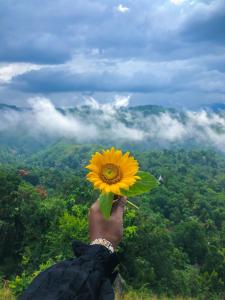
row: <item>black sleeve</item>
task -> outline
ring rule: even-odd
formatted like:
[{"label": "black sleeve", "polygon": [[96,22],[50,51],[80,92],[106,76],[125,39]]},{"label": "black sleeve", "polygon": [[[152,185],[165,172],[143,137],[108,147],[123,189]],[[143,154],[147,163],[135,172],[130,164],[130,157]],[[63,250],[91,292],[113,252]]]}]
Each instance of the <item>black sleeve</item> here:
[{"label": "black sleeve", "polygon": [[115,253],[111,254],[105,246],[97,245],[87,245],[77,241],[73,243],[73,248],[75,255],[79,258],[64,261],[54,265],[37,276],[19,299],[22,300],[84,300],[114,300],[114,293],[111,284],[115,277],[116,273],[113,273],[114,268],[118,263],[117,257]]}]

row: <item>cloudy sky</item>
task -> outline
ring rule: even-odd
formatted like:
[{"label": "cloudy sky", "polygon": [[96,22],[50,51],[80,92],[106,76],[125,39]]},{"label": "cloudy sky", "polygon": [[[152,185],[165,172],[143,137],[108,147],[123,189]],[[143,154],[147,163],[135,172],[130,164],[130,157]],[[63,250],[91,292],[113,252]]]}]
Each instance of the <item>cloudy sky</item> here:
[{"label": "cloudy sky", "polygon": [[48,98],[57,105],[73,105],[79,103],[91,96],[101,102],[110,102],[116,95],[130,97],[131,105],[146,104],[156,104],[169,106],[193,108],[203,104],[218,102],[225,102],[225,0],[126,0],[122,1],[110,0],[28,0],[9,0],[0,2],[0,103],[13,103],[24,106],[29,98],[35,96],[43,96]]}]

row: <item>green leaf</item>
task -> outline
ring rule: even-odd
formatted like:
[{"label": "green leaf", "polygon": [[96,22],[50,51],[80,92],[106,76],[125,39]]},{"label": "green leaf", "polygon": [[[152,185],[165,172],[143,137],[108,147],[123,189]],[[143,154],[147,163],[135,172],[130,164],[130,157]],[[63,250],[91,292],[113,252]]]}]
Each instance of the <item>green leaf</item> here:
[{"label": "green leaf", "polygon": [[158,186],[158,184],[159,184],[157,180],[154,176],[147,172],[141,171],[140,171],[136,174],[141,177],[139,178],[141,179],[137,180],[135,184],[131,186],[129,190],[122,189],[120,190],[123,195],[129,197],[133,197],[148,192],[154,188]]},{"label": "green leaf", "polygon": [[113,200],[114,196],[114,194],[110,192],[110,193],[101,194],[99,198],[99,204],[100,210],[105,218],[108,219],[110,216],[111,211],[112,207]]}]

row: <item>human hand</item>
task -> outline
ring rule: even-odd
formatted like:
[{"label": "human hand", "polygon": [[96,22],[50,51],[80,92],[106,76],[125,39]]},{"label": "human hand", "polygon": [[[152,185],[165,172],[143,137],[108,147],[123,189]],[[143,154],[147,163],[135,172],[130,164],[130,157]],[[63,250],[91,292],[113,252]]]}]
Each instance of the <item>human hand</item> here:
[{"label": "human hand", "polygon": [[90,240],[92,241],[98,238],[102,238],[107,240],[112,243],[114,250],[122,239],[123,233],[123,216],[126,202],[127,198],[125,197],[120,197],[114,201],[111,214],[109,219],[105,219],[102,214],[99,208],[99,204],[98,200],[92,205],[89,214],[89,230]]}]

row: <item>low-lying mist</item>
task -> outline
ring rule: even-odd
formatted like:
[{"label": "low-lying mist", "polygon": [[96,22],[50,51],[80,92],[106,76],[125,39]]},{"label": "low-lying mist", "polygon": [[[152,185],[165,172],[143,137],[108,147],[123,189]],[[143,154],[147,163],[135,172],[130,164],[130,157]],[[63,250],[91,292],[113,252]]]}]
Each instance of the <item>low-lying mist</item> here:
[{"label": "low-lying mist", "polygon": [[166,109],[152,110],[150,106],[135,108],[129,108],[129,97],[121,97],[117,96],[111,103],[105,104],[101,104],[92,98],[88,98],[83,105],[65,109],[55,107],[49,99],[39,97],[28,100],[29,105],[29,109],[4,109],[0,110],[0,132],[1,136],[10,132],[18,133],[18,139],[20,135],[19,132],[39,139],[42,135],[52,138],[73,138],[80,143],[98,143],[102,141],[115,142],[117,143],[132,142],[136,144],[156,145],[160,147],[175,145],[181,145],[193,143],[200,146],[213,146],[221,151],[225,151],[225,113],[220,114],[203,110],[199,111],[192,111],[178,112]]}]

